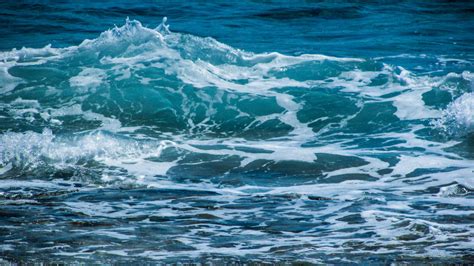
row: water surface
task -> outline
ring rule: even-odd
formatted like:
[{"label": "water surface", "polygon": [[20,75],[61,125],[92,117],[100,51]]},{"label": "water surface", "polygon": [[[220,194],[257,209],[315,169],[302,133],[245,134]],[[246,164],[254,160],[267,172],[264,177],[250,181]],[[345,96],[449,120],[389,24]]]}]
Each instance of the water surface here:
[{"label": "water surface", "polygon": [[119,1],[89,2],[9,1],[0,3],[0,171],[0,256],[4,261],[61,262],[231,262],[388,263],[473,262],[474,244],[474,66],[474,5],[468,1],[419,3],[411,1],[356,2],[284,1],[195,2],[181,1]]}]

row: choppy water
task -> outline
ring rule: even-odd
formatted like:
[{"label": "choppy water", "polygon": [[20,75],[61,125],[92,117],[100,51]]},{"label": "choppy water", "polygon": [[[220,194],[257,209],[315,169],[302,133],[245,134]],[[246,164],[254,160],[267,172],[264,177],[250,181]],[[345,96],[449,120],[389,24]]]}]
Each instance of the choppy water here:
[{"label": "choppy water", "polygon": [[[407,2],[358,4],[352,3],[243,1],[226,3],[171,1],[133,4],[117,1],[98,3],[10,1],[1,2],[0,59],[0,257],[7,261],[70,262],[207,262],[211,261],[344,263],[437,262],[473,262],[474,244],[474,29],[474,5],[468,2],[411,3]],[[169,22],[160,23],[163,16],[169,17]]]}]

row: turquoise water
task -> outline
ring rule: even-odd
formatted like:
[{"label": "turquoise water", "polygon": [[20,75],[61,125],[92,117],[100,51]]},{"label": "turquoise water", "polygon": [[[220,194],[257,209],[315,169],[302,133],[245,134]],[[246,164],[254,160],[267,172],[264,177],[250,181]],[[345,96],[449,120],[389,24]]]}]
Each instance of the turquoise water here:
[{"label": "turquoise water", "polygon": [[0,161],[0,259],[11,262],[120,263],[132,262],[201,263],[299,262],[344,264],[361,263],[465,263],[474,261],[474,44],[474,4],[467,2],[318,2],[247,1],[227,2],[147,1],[135,4],[122,1],[90,2],[9,1],[0,3]]}]

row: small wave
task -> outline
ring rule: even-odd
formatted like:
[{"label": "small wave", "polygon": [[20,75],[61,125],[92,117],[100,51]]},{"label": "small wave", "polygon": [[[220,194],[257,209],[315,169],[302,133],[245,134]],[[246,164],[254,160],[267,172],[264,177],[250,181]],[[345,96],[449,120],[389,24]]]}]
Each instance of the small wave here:
[{"label": "small wave", "polygon": [[[63,48],[46,47],[39,49],[26,48],[0,53],[0,67],[5,78],[0,80],[3,92],[0,96],[0,129],[2,134],[2,164],[28,168],[40,164],[62,165],[78,163],[86,158],[102,161],[110,159],[107,164],[124,166],[120,160],[135,157],[158,156],[153,149],[158,150],[162,139],[173,141],[189,150],[205,154],[239,156],[230,165],[246,165],[254,161],[269,159],[268,165],[278,167],[278,161],[296,161],[314,163],[316,153],[331,153],[343,156],[356,157],[375,164],[374,170],[386,164],[367,155],[367,150],[385,153],[390,150],[411,151],[423,150],[444,156],[440,149],[450,145],[421,140],[417,134],[427,129],[421,124],[441,116],[438,105],[447,104],[447,97],[435,98],[434,104],[428,101],[426,95],[439,91],[449,94],[465,90],[467,73],[438,76],[418,75],[402,67],[389,65],[379,61],[356,58],[339,58],[314,54],[292,56],[271,52],[258,54],[240,50],[212,39],[169,31],[166,19],[155,29],[144,27],[139,21],[127,19],[125,25],[105,31],[95,39],[85,40],[80,45]],[[441,119],[444,126],[455,125],[457,132],[472,130],[472,97],[467,94],[451,103]],[[260,148],[272,154],[255,154],[235,150],[239,146]],[[209,145],[208,151],[190,149],[193,143]],[[12,133],[7,126],[14,124],[23,129],[25,133]],[[134,139],[138,135],[157,140],[151,144]],[[217,151],[213,145],[230,144],[222,151]],[[38,134],[45,127],[59,133],[55,136],[49,131]],[[366,175],[368,170],[355,169],[359,174]],[[167,174],[165,166],[156,173]],[[339,169],[343,175],[350,170]]]},{"label": "small wave", "polygon": [[77,136],[69,136],[63,137],[54,135],[51,130],[45,129],[42,133],[30,132],[19,133],[9,132],[0,136],[0,166],[6,166],[18,168],[25,170],[32,170],[49,165],[53,165],[57,168],[65,168],[69,166],[86,165],[89,160],[95,160],[99,162],[106,160],[134,161],[149,157],[159,157],[163,148],[170,144],[170,142],[142,141],[133,140],[122,137],[117,137],[101,131],[84,134]]}]

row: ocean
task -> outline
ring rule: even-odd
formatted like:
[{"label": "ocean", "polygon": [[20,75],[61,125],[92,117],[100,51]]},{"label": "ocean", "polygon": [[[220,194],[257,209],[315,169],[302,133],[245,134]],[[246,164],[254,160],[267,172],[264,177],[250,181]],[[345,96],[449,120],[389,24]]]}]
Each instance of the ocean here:
[{"label": "ocean", "polygon": [[133,264],[332,264],[383,264],[474,263],[474,1],[69,1],[1,1],[0,6],[0,223],[0,263]]}]

